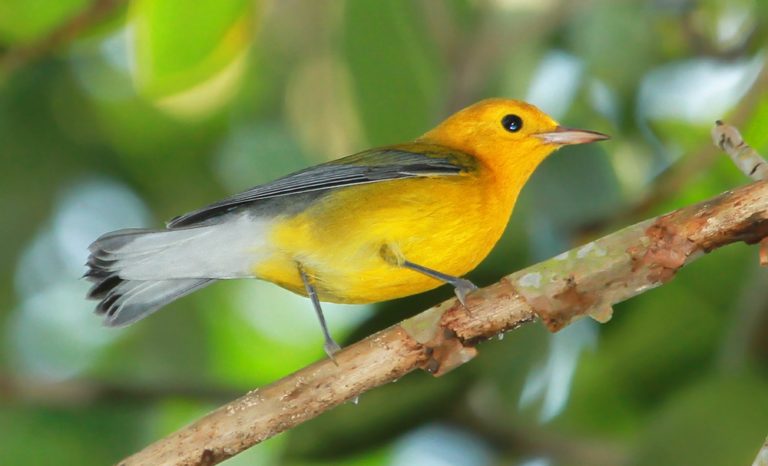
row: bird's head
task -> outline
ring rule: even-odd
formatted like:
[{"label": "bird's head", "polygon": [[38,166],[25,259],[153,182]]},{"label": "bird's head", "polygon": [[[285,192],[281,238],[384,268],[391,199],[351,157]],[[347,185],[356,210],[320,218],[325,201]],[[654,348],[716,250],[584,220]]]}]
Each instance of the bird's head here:
[{"label": "bird's head", "polygon": [[457,112],[420,138],[425,141],[442,145],[474,155],[491,166],[511,166],[530,168],[530,171],[555,150],[565,145],[580,144],[609,139],[607,135],[593,131],[574,129],[561,126],[553,119],[533,105],[517,100],[496,98],[481,101]]}]

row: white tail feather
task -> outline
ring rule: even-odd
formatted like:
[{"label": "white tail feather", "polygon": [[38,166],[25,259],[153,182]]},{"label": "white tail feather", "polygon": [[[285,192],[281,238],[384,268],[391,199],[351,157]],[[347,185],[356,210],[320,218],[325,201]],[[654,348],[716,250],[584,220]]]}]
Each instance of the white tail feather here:
[{"label": "white tail feather", "polygon": [[263,242],[265,222],[252,220],[246,216],[241,216],[216,225],[186,229],[138,232],[134,230],[127,231],[120,245],[120,239],[113,233],[104,238],[104,245],[99,244],[103,239],[97,240],[94,244],[99,253],[93,253],[98,258],[112,263],[108,269],[117,272],[121,279],[136,280],[157,280],[191,278],[214,278],[218,279],[252,277],[251,268],[258,258],[255,252]]},{"label": "white tail feather", "polygon": [[179,280],[149,281],[128,281],[122,282],[126,287],[117,286],[113,292],[119,297],[104,311],[106,315],[105,324],[109,326],[123,326],[132,323],[145,317],[171,302],[216,281],[208,279],[181,279]]},{"label": "white tail feather", "polygon": [[95,311],[106,316],[105,323],[111,326],[125,325],[148,315],[166,304],[207,285],[218,279],[248,277],[252,276],[251,268],[259,260],[257,251],[263,250],[266,222],[241,215],[214,225],[182,229],[158,230],[123,230],[110,233],[99,238],[90,246],[89,269],[85,276],[94,283],[88,295],[90,299],[100,299]]}]

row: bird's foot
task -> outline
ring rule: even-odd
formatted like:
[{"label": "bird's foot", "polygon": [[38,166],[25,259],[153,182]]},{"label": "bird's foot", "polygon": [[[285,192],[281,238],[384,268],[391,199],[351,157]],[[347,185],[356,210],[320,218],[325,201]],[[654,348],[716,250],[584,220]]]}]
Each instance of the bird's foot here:
[{"label": "bird's foot", "polygon": [[459,301],[467,310],[469,309],[466,303],[466,298],[468,294],[478,289],[478,287],[470,281],[462,278],[458,278],[454,283],[455,289],[455,293]]},{"label": "bird's foot", "polygon": [[340,345],[332,339],[327,339],[324,344],[323,347],[326,354],[331,361],[338,366],[338,363],[334,357],[335,353],[339,352],[341,349]]}]

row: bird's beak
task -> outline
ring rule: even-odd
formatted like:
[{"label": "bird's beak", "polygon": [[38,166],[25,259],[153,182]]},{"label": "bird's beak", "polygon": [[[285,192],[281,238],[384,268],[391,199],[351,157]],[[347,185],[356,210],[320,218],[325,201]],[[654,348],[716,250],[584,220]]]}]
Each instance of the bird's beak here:
[{"label": "bird's beak", "polygon": [[569,128],[560,126],[557,126],[554,131],[541,133],[535,135],[546,143],[558,145],[563,145],[584,144],[609,139],[608,135],[594,131]]}]

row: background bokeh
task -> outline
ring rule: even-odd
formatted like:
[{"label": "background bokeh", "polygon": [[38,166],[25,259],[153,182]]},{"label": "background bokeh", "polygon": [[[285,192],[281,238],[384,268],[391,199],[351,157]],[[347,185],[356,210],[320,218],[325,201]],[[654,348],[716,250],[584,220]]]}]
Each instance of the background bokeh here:
[{"label": "background bokeh", "polygon": [[[525,190],[505,236],[490,257],[469,277],[481,286],[526,265],[633,222],[716,194],[748,180],[710,146],[709,128],[718,117],[738,125],[754,148],[768,153],[768,2],[757,0],[568,1],[564,0],[271,1],[221,0],[0,0],[0,457],[3,464],[109,465],[222,403],[323,357],[321,335],[308,301],[267,283],[243,281],[216,284],[127,329],[105,329],[83,297],[89,285],[81,279],[87,244],[103,232],[124,227],[157,226],[176,215],[306,166],[373,146],[413,139],[454,111],[484,97],[501,96],[530,100],[566,124],[611,133],[611,142],[561,150],[541,167]],[[226,462],[230,465],[525,465],[749,465],[768,430],[768,274],[758,267],[756,248],[737,245],[715,252],[682,271],[672,283],[617,306],[612,322],[602,326],[585,319],[552,337],[537,323],[510,333],[503,340],[484,343],[476,360],[437,380],[421,372],[376,390]],[[429,294],[371,306],[325,306],[333,332],[343,343],[358,339],[452,295],[446,286]]]}]

